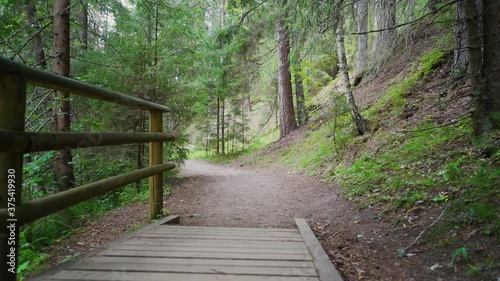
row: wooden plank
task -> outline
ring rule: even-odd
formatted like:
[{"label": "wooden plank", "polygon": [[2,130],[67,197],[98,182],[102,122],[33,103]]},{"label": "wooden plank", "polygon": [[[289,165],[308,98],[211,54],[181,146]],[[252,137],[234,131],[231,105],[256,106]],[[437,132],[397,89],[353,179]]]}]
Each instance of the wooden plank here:
[{"label": "wooden plank", "polygon": [[[167,222],[164,223],[166,224],[179,224],[180,222],[180,216],[178,215],[169,215],[168,218],[169,218]],[[159,225],[158,227],[160,227]]]},{"label": "wooden plank", "polygon": [[181,241],[177,239],[149,238],[141,237],[135,237],[121,243],[125,245],[149,245],[168,246],[191,247],[208,247],[229,248],[233,247],[240,248],[283,249],[308,249],[303,242],[279,242],[279,243],[271,241],[256,241],[234,240],[230,241],[218,240],[206,240],[188,239]]},{"label": "wooden plank", "polygon": [[88,270],[117,271],[140,272],[153,272],[176,273],[217,274],[225,274],[267,276],[306,276],[313,277],[317,276],[315,268],[274,267],[258,267],[236,266],[214,265],[199,265],[183,264],[179,265],[163,264],[144,264],[122,263],[108,263],[104,264],[100,263],[88,263],[77,266],[77,270]]},{"label": "wooden plank", "polygon": [[100,87],[84,83],[73,78],[56,75],[52,73],[27,66],[17,62],[0,57],[0,73],[16,73],[20,74],[32,84],[33,84],[47,88],[70,92],[77,95],[132,107],[168,112],[171,110],[166,106],[158,104],[120,93],[111,91]]},{"label": "wooden plank", "polygon": [[161,225],[157,227],[160,228],[179,230],[200,231],[208,230],[228,231],[232,231],[239,232],[243,231],[266,232],[291,232],[295,233],[299,230],[295,228],[266,228],[244,227],[223,227],[217,226],[211,227],[205,226],[197,226],[175,225],[176,226],[168,225]]},{"label": "wooden plank", "polygon": [[130,239],[141,233],[146,232],[160,225],[164,225],[176,220],[177,216],[172,215],[160,219],[133,232],[128,234],[124,235],[117,239],[104,244],[78,256],[78,257],[70,261],[65,263],[61,263],[54,267],[44,272],[37,275],[31,277],[27,280],[33,281],[44,280],[48,278],[56,273],[88,259],[90,259],[106,249],[112,248],[112,247]]},{"label": "wooden plank", "polygon": [[67,147],[74,148],[80,148],[104,146],[139,143],[143,143],[153,141],[172,141],[177,138],[172,134],[166,133],[153,133],[143,132],[139,133],[129,132],[87,132],[83,133],[77,132],[58,132],[54,133],[42,132],[26,132],[0,131],[0,142],[3,144],[0,147],[0,152],[19,152],[23,153],[63,149]]},{"label": "wooden plank", "polygon": [[171,229],[163,227],[164,228],[156,228],[148,233],[162,233],[182,235],[188,234],[189,235],[220,235],[243,236],[258,236],[281,237],[291,237],[293,238],[297,237],[301,237],[298,231],[294,232],[268,232],[246,231],[225,231],[208,229],[204,231],[200,230],[178,230],[173,228]]},{"label": "wooden plank", "polygon": [[102,256],[115,256],[138,257],[153,257],[176,258],[196,258],[219,259],[237,259],[260,260],[290,260],[307,261],[311,260],[311,256],[307,254],[289,254],[285,255],[281,254],[266,254],[244,253],[210,253],[188,252],[161,252],[121,250],[110,249],[105,251],[100,254]]},{"label": "wooden plank", "polygon": [[319,278],[322,281],[344,281],[340,275],[335,268],[314,234],[304,219],[295,219],[295,222],[313,259],[313,261],[318,272]]},{"label": "wooden plank", "polygon": [[153,237],[162,238],[166,238],[186,240],[190,239],[211,240],[240,240],[263,241],[272,241],[293,242],[302,242],[302,239],[298,237],[297,238],[277,237],[264,237],[246,236],[212,235],[196,235],[180,234],[158,233],[152,233],[148,232],[143,234],[138,235],[137,237],[144,237],[155,238]]},{"label": "wooden plank", "polygon": [[157,227],[162,227],[183,230],[201,230],[201,231],[209,229],[213,230],[232,231],[238,232],[241,231],[250,231],[263,232],[270,231],[274,232],[278,231],[283,232],[297,232],[297,229],[281,228],[256,228],[234,227],[213,227],[193,226],[164,226],[162,225]]},{"label": "wooden plank", "polygon": [[125,250],[148,251],[178,252],[203,252],[207,253],[211,252],[226,253],[255,253],[278,254],[308,254],[307,249],[289,249],[285,248],[279,249],[253,248],[237,248],[233,247],[229,248],[199,247],[183,247],[161,246],[153,245],[155,246],[135,245],[122,245],[124,244],[115,246],[113,249],[118,250]]},{"label": "wooden plank", "polygon": [[[197,265],[215,265],[238,266],[244,266],[251,267],[249,266],[264,267],[283,267],[314,268],[312,261],[294,261],[272,260],[245,260],[223,259],[207,259],[185,258],[158,258],[138,257],[100,256],[96,256],[91,259],[83,261],[81,264],[89,263],[124,263],[147,264],[163,264],[180,265],[184,264]],[[74,269],[78,268],[80,264],[75,264],[68,268]]]},{"label": "wooden plank", "polygon": [[138,272],[120,272],[116,271],[112,272],[106,271],[70,271],[67,270],[56,273],[53,277],[45,280],[79,280],[83,281],[90,280],[126,281],[167,281],[198,281],[196,280],[205,281],[282,281],[319,281],[318,277],[299,277],[289,276],[285,277],[281,276],[254,276],[219,274],[192,274],[172,273],[165,276],[165,274],[152,272],[148,273]]}]

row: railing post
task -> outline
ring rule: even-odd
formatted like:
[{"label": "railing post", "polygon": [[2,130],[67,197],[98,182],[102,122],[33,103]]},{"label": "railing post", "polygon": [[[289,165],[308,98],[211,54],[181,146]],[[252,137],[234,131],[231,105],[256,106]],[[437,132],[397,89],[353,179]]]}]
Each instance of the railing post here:
[{"label": "railing post", "polygon": [[[163,174],[161,173],[156,175],[149,178],[149,188],[150,216],[151,219],[155,219],[162,214],[163,204]],[[163,151],[162,142],[151,142],[149,146],[149,166],[153,166],[163,163]],[[149,131],[152,132],[162,132],[162,111],[156,111],[150,110]]]},{"label": "railing post", "polygon": [[[17,221],[16,206],[21,205],[22,191],[23,157],[22,153],[12,153],[6,152],[0,154],[0,208],[8,210],[8,219],[0,222],[0,276],[4,276],[6,281],[15,281],[19,251],[19,224]],[[0,129],[4,130],[19,131],[24,131],[24,123],[26,94],[26,84],[20,75],[8,73],[0,73]]]}]

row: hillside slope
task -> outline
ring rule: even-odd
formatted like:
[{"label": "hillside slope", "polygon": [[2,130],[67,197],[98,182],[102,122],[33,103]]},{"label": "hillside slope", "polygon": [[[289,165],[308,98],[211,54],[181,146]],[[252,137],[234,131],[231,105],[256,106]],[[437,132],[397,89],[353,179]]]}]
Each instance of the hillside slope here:
[{"label": "hillside slope", "polygon": [[[238,159],[237,165],[267,166],[284,165],[291,169],[317,176],[365,210],[366,218],[374,219],[391,227],[367,233],[356,233],[360,228],[355,225],[367,220],[352,221],[353,227],[338,229],[331,225],[315,229],[336,266],[350,280],[445,280],[497,280],[500,275],[500,189],[500,134],[493,135],[490,139],[479,142],[471,137],[471,123],[468,113],[470,104],[469,87],[463,79],[455,79],[451,67],[452,48],[450,43],[440,39],[440,33],[424,33],[385,64],[383,69],[355,89],[355,96],[364,117],[370,124],[371,132],[363,136],[356,136],[342,95],[335,92],[339,84],[328,85],[319,95],[330,97],[330,102],[311,116],[310,122],[287,137],[248,157]],[[392,271],[383,266],[398,272],[395,268],[401,267],[410,274],[405,277],[387,274]],[[370,245],[378,241],[394,241],[389,245]]]}]

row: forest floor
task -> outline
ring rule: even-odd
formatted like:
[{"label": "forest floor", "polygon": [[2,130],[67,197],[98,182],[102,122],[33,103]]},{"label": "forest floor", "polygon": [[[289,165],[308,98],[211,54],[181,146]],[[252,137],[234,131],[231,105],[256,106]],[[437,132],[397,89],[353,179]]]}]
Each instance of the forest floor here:
[{"label": "forest floor", "polygon": [[[439,270],[448,265],[450,260],[440,260],[430,250],[409,248],[407,257],[398,257],[397,250],[411,245],[421,231],[427,227],[438,214],[421,214],[422,219],[405,224],[394,226],[389,219],[381,216],[379,210],[367,208],[361,210],[352,203],[339,195],[341,191],[299,172],[289,172],[280,167],[254,168],[244,167],[240,164],[220,165],[198,160],[190,160],[182,170],[182,179],[173,187],[164,204],[170,212],[181,216],[181,225],[280,228],[294,228],[294,218],[302,218],[306,219],[335,265],[346,280],[466,280],[466,276],[460,276],[451,270]],[[148,204],[134,203],[123,208],[112,211],[90,222],[69,238],[62,241],[52,250],[51,265],[116,238],[144,223],[147,216]]]}]

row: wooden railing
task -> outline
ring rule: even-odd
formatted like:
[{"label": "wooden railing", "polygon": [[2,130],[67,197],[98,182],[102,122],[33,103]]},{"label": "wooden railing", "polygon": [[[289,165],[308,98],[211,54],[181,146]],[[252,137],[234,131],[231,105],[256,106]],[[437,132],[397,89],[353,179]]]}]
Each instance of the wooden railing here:
[{"label": "wooden railing", "polygon": [[[175,140],[175,136],[162,132],[162,113],[170,111],[168,107],[104,89],[75,80],[25,66],[15,62],[0,58],[0,227],[0,276],[6,276],[6,280],[16,280],[16,273],[19,242],[19,227],[23,225],[131,183],[149,176],[150,208],[150,216],[153,220],[161,214],[163,207],[163,173],[176,167],[174,163],[163,163],[162,142]],[[49,196],[21,204],[22,191],[23,153],[71,148],[79,148],[149,142],[149,167],[81,186]],[[150,111],[149,132],[143,133],[76,133],[72,132],[52,133],[37,133],[25,132],[26,87],[27,83],[52,89],[60,90],[81,96]]]}]

